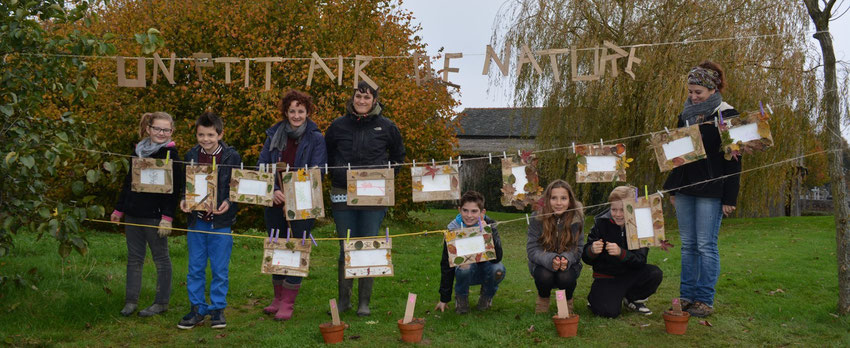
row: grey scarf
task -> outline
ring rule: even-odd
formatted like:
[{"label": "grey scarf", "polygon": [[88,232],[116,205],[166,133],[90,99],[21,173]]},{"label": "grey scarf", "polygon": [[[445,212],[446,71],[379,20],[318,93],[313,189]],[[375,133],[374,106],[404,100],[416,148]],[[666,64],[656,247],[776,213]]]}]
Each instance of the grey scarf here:
[{"label": "grey scarf", "polygon": [[150,137],[146,137],[136,145],[135,150],[138,156],[142,158],[147,158],[161,149],[171,143],[171,141],[158,144],[153,142]]},{"label": "grey scarf", "polygon": [[722,102],[722,98],[720,93],[716,92],[705,101],[698,104],[693,104],[690,98],[687,98],[684,104],[684,108],[682,112],[679,116],[680,119],[683,123],[687,121],[691,125],[703,122],[719,107]]},{"label": "grey scarf", "polygon": [[276,150],[281,152],[285,150],[288,138],[293,138],[297,140],[301,138],[306,131],[307,121],[305,121],[302,125],[295,129],[293,129],[288,121],[284,121],[283,125],[279,126],[272,138],[271,143],[271,150],[274,151]]}]

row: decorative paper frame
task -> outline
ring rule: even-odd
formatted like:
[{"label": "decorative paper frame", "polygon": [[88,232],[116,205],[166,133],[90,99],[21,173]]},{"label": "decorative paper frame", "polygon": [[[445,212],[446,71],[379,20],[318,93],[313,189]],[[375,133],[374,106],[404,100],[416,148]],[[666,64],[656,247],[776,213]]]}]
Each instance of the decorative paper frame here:
[{"label": "decorative paper frame", "polygon": [[[324,202],[322,194],[321,172],[318,168],[308,169],[301,168],[294,172],[287,172],[281,173],[280,180],[280,185],[287,200],[284,209],[288,220],[300,220],[320,218],[325,216]],[[295,201],[296,193],[296,182],[309,182],[311,189],[311,204],[312,208],[299,210]]]},{"label": "decorative paper frame", "polygon": [[[662,172],[671,170],[676,167],[699,160],[706,158],[706,154],[699,129],[699,124],[687,127],[680,128],[664,132],[656,133],[651,137],[650,142],[655,154],[659,167]],[[671,142],[679,140],[685,138],[690,138],[694,151],[672,158],[667,158],[663,146]]]},{"label": "decorative paper frame", "polygon": [[[372,277],[390,277],[394,275],[394,269],[391,256],[392,240],[385,237],[375,237],[377,238],[361,239],[343,241],[343,246],[345,261],[345,279]],[[351,266],[351,251],[364,251],[367,250],[386,250],[387,265]]]},{"label": "decorative paper frame", "polygon": [[[460,185],[458,165],[454,164],[453,165],[437,166],[434,167],[427,165],[423,167],[414,167],[411,169],[412,177],[412,190],[413,202],[439,201],[442,200],[460,200]],[[433,178],[437,175],[448,175],[450,178],[450,189],[439,191],[423,191],[424,186],[422,180],[429,175]]]},{"label": "decorative paper frame", "polygon": [[[502,195],[501,200],[502,206],[513,206],[518,209],[523,209],[530,204],[536,209],[538,201],[542,195],[544,188],[539,185],[538,167],[539,159],[533,155],[531,151],[523,151],[521,155],[503,158],[501,162],[503,185],[501,189]],[[516,188],[517,178],[514,172],[514,168],[525,166],[525,182],[522,192],[516,193],[521,190]]]},{"label": "decorative paper frame", "polygon": [[[217,171],[213,170],[211,165],[186,165],[186,178],[185,197],[186,203],[189,207],[193,207],[199,211],[212,211],[216,210],[217,198]],[[206,185],[208,197],[201,204],[196,203],[195,197],[204,199],[196,194],[194,189],[197,184],[195,176],[199,174],[206,174],[205,183],[200,183]]]},{"label": "decorative paper frame", "polygon": [[[665,240],[664,217],[662,209],[662,201],[660,195],[655,194],[649,196],[648,201],[646,197],[641,197],[636,200],[631,198],[623,200],[623,206],[625,217],[627,246],[630,251],[644,247],[657,246],[661,246]],[[653,236],[641,238],[638,237],[637,222],[635,211],[641,208],[650,208],[652,225],[653,225]]]},{"label": "decorative paper frame", "polygon": [[[575,149],[577,165],[576,182],[581,183],[614,182],[617,181],[622,182],[626,182],[626,169],[633,160],[632,158],[628,158],[626,154],[626,148],[623,143],[608,145],[598,145],[590,144],[576,145]],[[615,170],[611,171],[601,171],[589,172],[587,166],[587,156],[613,156],[617,158]]]},{"label": "decorative paper frame", "polygon": [[[769,113],[755,112],[752,112],[738,117],[728,118],[724,118],[724,122],[718,127],[721,137],[721,145],[724,156],[727,160],[738,157],[743,152],[749,154],[758,151],[762,151],[766,148],[774,145],[770,128],[768,121],[770,117]],[[745,142],[739,141],[734,143],[729,133],[730,129],[751,124],[756,124],[758,134],[760,138]]]},{"label": "decorative paper frame", "polygon": [[[347,170],[347,205],[352,206],[393,206],[395,193],[394,184],[394,173],[393,169],[369,169]],[[385,180],[384,192],[384,196],[361,196],[357,195],[357,180]]]},{"label": "decorative paper frame", "polygon": [[[234,169],[232,171],[230,187],[230,201],[235,202],[268,206],[273,206],[273,192],[274,186],[273,182],[274,176],[272,173],[253,170]],[[238,194],[239,182],[243,179],[261,181],[265,182],[267,185],[266,195]]]},{"label": "decorative paper frame", "polygon": [[[142,158],[134,157],[132,160],[132,175],[131,188],[134,192],[157,193],[164,193],[168,194],[173,193],[173,160],[166,163],[166,159],[152,158]],[[164,170],[164,177],[163,184],[156,184],[142,183],[141,176],[143,169],[155,169]]]},{"label": "decorative paper frame", "polygon": [[[310,256],[312,245],[308,239],[306,242],[300,240],[292,239],[289,242],[284,239],[276,242],[266,240],[264,243],[264,252],[261,272],[265,274],[272,274],[293,276],[302,277],[307,277],[309,272]],[[295,267],[280,265],[273,265],[272,263],[275,250],[283,250],[296,251],[300,252],[300,267]]]},{"label": "decorative paper frame", "polygon": [[[445,239],[448,255],[449,265],[453,267],[496,259],[495,247],[492,235],[489,231],[490,227],[473,227],[450,231],[445,234]],[[482,236],[484,241],[484,251],[482,252],[464,255],[458,255],[456,243],[460,239],[476,237],[477,236]]]}]

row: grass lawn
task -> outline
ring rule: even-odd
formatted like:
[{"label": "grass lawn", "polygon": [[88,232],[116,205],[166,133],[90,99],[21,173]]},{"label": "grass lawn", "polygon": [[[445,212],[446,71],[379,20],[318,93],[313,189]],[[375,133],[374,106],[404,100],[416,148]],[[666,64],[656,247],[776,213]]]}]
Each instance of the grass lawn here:
[{"label": "grass lawn", "polygon": [[[395,321],[402,317],[408,291],[418,294],[416,316],[427,318],[423,344],[435,346],[516,346],[570,344],[593,346],[789,346],[850,346],[850,318],[836,316],[837,284],[833,217],[803,217],[799,218],[735,219],[725,220],[720,234],[722,273],[717,287],[716,314],[708,318],[709,327],[692,318],[686,336],[666,335],[661,312],[678,293],[680,249],[674,222],[666,233],[676,247],[668,253],[654,248],[649,255],[649,262],[660,266],[666,275],[657,294],[648,303],[655,313],[647,317],[629,312],[617,319],[595,318],[586,307],[586,297],[592,280],[589,266],[584,268],[575,293],[576,310],[581,317],[577,338],[563,339],[557,337],[549,315],[534,315],[533,310],[536,291],[526,265],[524,222],[500,226],[507,274],[489,312],[472,311],[469,315],[432,312],[438,298],[441,239],[438,234],[395,239],[393,254],[396,276],[377,279],[372,300],[372,317],[359,318],[352,311],[341,316],[350,325],[343,346],[374,346],[401,345]],[[16,235],[16,246],[11,255],[0,260],[0,273],[38,280],[32,288],[11,283],[0,289],[0,344],[21,345],[130,346],[146,345],[188,346],[197,344],[237,346],[318,346],[323,342],[317,326],[331,318],[326,314],[328,299],[336,297],[336,259],[339,246],[334,242],[321,242],[311,257],[311,270],[298,297],[293,320],[277,323],[261,312],[273,296],[269,276],[260,273],[261,240],[235,237],[230,273],[226,330],[213,330],[206,326],[187,331],[176,329],[176,324],[189,308],[186,291],[187,250],[184,236],[169,239],[173,268],[173,289],[169,312],[152,318],[122,317],[117,312],[123,307],[126,254],[124,235],[97,231],[90,237],[90,252],[85,256],[74,254],[63,261],[57,254],[55,242],[39,241],[28,235]],[[415,214],[422,222],[415,224],[390,223],[392,234],[443,228],[456,214],[448,209]],[[155,274],[150,254],[146,260],[140,309],[153,301]],[[332,225],[323,225],[313,233],[319,237],[332,237]],[[494,213],[495,220],[515,219],[521,215]],[[471,290],[470,303],[477,302],[478,287]]]}]

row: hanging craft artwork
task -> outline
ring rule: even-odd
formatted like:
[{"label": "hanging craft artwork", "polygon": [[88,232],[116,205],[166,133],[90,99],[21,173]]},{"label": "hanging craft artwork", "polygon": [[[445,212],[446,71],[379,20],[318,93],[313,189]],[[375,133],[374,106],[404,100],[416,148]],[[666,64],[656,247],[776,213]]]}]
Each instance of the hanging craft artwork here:
[{"label": "hanging craft artwork", "polygon": [[134,192],[157,193],[173,193],[173,162],[166,159],[152,158],[142,158],[134,157],[132,160],[132,173],[131,188]]},{"label": "hanging craft artwork", "polygon": [[575,149],[577,165],[576,182],[581,183],[610,182],[615,181],[626,182],[626,170],[634,159],[626,157],[626,148],[623,143],[611,145],[596,145],[590,144],[576,145]]},{"label": "hanging craft artwork", "polygon": [[490,227],[479,227],[481,226],[449,231],[445,235],[445,239],[448,255],[449,265],[453,267],[474,263],[496,259],[495,247]]},{"label": "hanging craft artwork", "polygon": [[502,170],[503,186],[501,190],[503,194],[501,200],[502,206],[513,206],[519,209],[523,209],[530,204],[536,209],[538,201],[542,194],[544,188],[539,185],[538,167],[539,159],[534,155],[532,151],[522,151],[520,155],[507,157],[502,159]]},{"label": "hanging craft artwork", "polygon": [[274,175],[270,172],[238,169],[233,169],[232,172],[229,197],[232,202],[235,202],[268,206],[273,206],[273,188],[274,190],[273,179]]},{"label": "hanging craft artwork", "polygon": [[208,165],[186,165],[186,179],[185,196],[186,204],[194,210],[210,212],[216,210],[217,194],[217,171],[213,170],[213,167]]},{"label": "hanging craft artwork", "polygon": [[391,256],[392,243],[390,238],[378,237],[379,238],[360,239],[343,241],[343,245],[345,265],[345,278],[384,277],[393,276],[393,266]]},{"label": "hanging craft artwork", "polygon": [[272,238],[267,239],[264,244],[264,253],[261,272],[265,274],[288,275],[288,276],[307,277],[309,269],[310,255],[312,248],[312,244],[304,239],[278,239],[280,230],[277,230],[277,234]]},{"label": "hanging craft artwork", "polygon": [[324,203],[322,194],[321,173],[318,168],[309,169],[301,168],[294,172],[285,172],[280,175],[281,181],[280,185],[286,198],[284,209],[288,220],[297,220],[312,219],[324,217]]},{"label": "hanging craft artwork", "polygon": [[671,170],[676,167],[699,160],[706,158],[706,155],[698,125],[694,125],[663,132],[656,133],[649,139],[660,169],[662,172]]},{"label": "hanging craft artwork", "polygon": [[644,247],[657,246],[662,247],[665,241],[664,220],[662,208],[661,196],[657,194],[647,196],[634,199],[629,198],[622,201],[624,210],[626,229],[626,234],[628,249],[633,250]]},{"label": "hanging craft artwork", "polygon": [[771,116],[762,110],[761,112],[753,112],[733,118],[722,119],[719,128],[721,136],[721,145],[726,159],[730,160],[739,156],[743,153],[751,154],[755,151],[761,151],[773,145],[772,135],[768,121]]},{"label": "hanging craft artwork", "polygon": [[373,169],[347,170],[347,205],[352,206],[394,206],[394,170],[389,169]]},{"label": "hanging craft artwork", "polygon": [[418,202],[448,200],[456,200],[460,199],[459,171],[457,165],[434,166],[426,165],[423,167],[414,167],[411,169],[412,177],[412,193],[414,202]]}]

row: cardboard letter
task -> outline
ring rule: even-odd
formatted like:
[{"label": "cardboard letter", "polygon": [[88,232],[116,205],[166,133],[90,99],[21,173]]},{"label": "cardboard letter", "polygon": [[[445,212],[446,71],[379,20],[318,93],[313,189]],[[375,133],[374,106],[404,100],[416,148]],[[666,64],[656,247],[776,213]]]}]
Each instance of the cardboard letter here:
[{"label": "cardboard letter", "polygon": [[271,83],[271,63],[275,62],[279,63],[283,61],[283,57],[262,57],[260,58],[256,58],[256,62],[261,63],[265,63],[265,90],[269,90]]},{"label": "cardboard letter", "polygon": [[224,63],[225,65],[225,83],[230,85],[231,81],[231,63],[238,63],[240,59],[236,57],[222,57],[218,58],[215,58],[214,61],[216,63]]},{"label": "cardboard letter", "polygon": [[524,43],[521,49],[521,52],[518,58],[517,70],[517,74],[520,74],[523,66],[527,63],[531,63],[532,67],[536,70],[538,74],[542,74],[542,70],[537,61],[534,57],[528,45]]},{"label": "cardboard letter", "polygon": [[442,79],[446,84],[453,87],[457,88],[461,87],[448,81],[448,75],[451,71],[455,73],[459,72],[459,68],[454,68],[450,67],[450,59],[458,59],[463,57],[463,53],[446,53],[444,57],[444,68],[437,72],[443,74]]},{"label": "cardboard letter", "polygon": [[632,70],[633,63],[638,64],[642,62],[642,60],[636,57],[635,58],[635,53],[636,47],[631,47],[629,53],[625,70],[625,72],[629,75],[634,79],[635,75]]},{"label": "cardboard letter", "polygon": [[169,60],[170,60],[169,68],[167,69],[164,63],[158,53],[153,53],[154,61],[153,71],[152,84],[157,84],[157,79],[158,71],[161,67],[163,74],[171,85],[175,85],[174,76],[174,67],[176,59],[176,53],[172,52]]},{"label": "cardboard letter", "polygon": [[203,73],[202,68],[208,67],[212,67],[215,65],[212,61],[212,57],[210,53],[198,52],[192,54],[194,61],[195,69],[198,75],[198,80],[203,82]]},{"label": "cardboard letter", "polygon": [[619,73],[617,66],[617,59],[627,57],[628,53],[612,43],[608,41],[604,41],[603,44],[607,49],[602,49],[605,50],[610,49],[614,51],[613,55],[603,51],[603,55],[599,63],[599,67],[600,71],[599,76],[604,75],[605,71],[605,64],[610,60],[612,72],[611,77],[617,77]]},{"label": "cardboard letter", "polygon": [[598,75],[599,69],[598,65],[599,59],[599,50],[594,48],[593,50],[594,54],[594,57],[592,62],[593,74],[587,75],[583,75],[579,76],[577,67],[578,65],[578,60],[577,49],[574,45],[570,50],[572,81],[595,81],[600,79],[600,76]]},{"label": "cardboard letter", "polygon": [[371,56],[367,56],[355,55],[355,63],[354,80],[353,87],[357,88],[358,83],[361,78],[366,82],[373,88],[377,90],[378,86],[370,77],[363,72],[363,68],[368,65],[372,58]]},{"label": "cardboard letter", "polygon": [[125,63],[125,57],[119,55],[116,62],[117,68],[117,83],[119,87],[144,88],[146,87],[145,65],[145,58],[134,58],[137,62],[137,78],[129,80],[126,78]]},{"label": "cardboard letter", "polygon": [[482,75],[487,75],[489,71],[491,60],[495,61],[503,76],[508,76],[508,70],[510,63],[511,52],[511,48],[508,42],[506,40],[505,44],[504,55],[504,59],[499,58],[492,46],[488,44],[486,47],[485,63],[483,68]]},{"label": "cardboard letter", "polygon": [[[335,75],[331,71],[328,66],[324,63],[323,59],[315,52],[312,52],[311,54],[312,60],[311,58],[310,64],[307,81],[307,87],[311,86],[314,72],[317,66],[321,67],[322,69],[332,81],[336,79]],[[341,74],[341,70],[339,73]]]},{"label": "cardboard letter", "polygon": [[541,55],[548,55],[550,59],[550,67],[552,70],[555,83],[556,82],[560,82],[560,72],[557,63],[557,54],[569,54],[569,49],[551,49],[547,50],[542,50],[534,52]]},{"label": "cardboard letter", "polygon": [[[427,81],[432,79],[431,70],[432,72],[430,58],[427,56],[417,52],[413,54],[414,74],[417,85],[421,85],[421,81]],[[424,65],[424,74],[421,78],[420,75],[419,63],[421,60]]]}]

